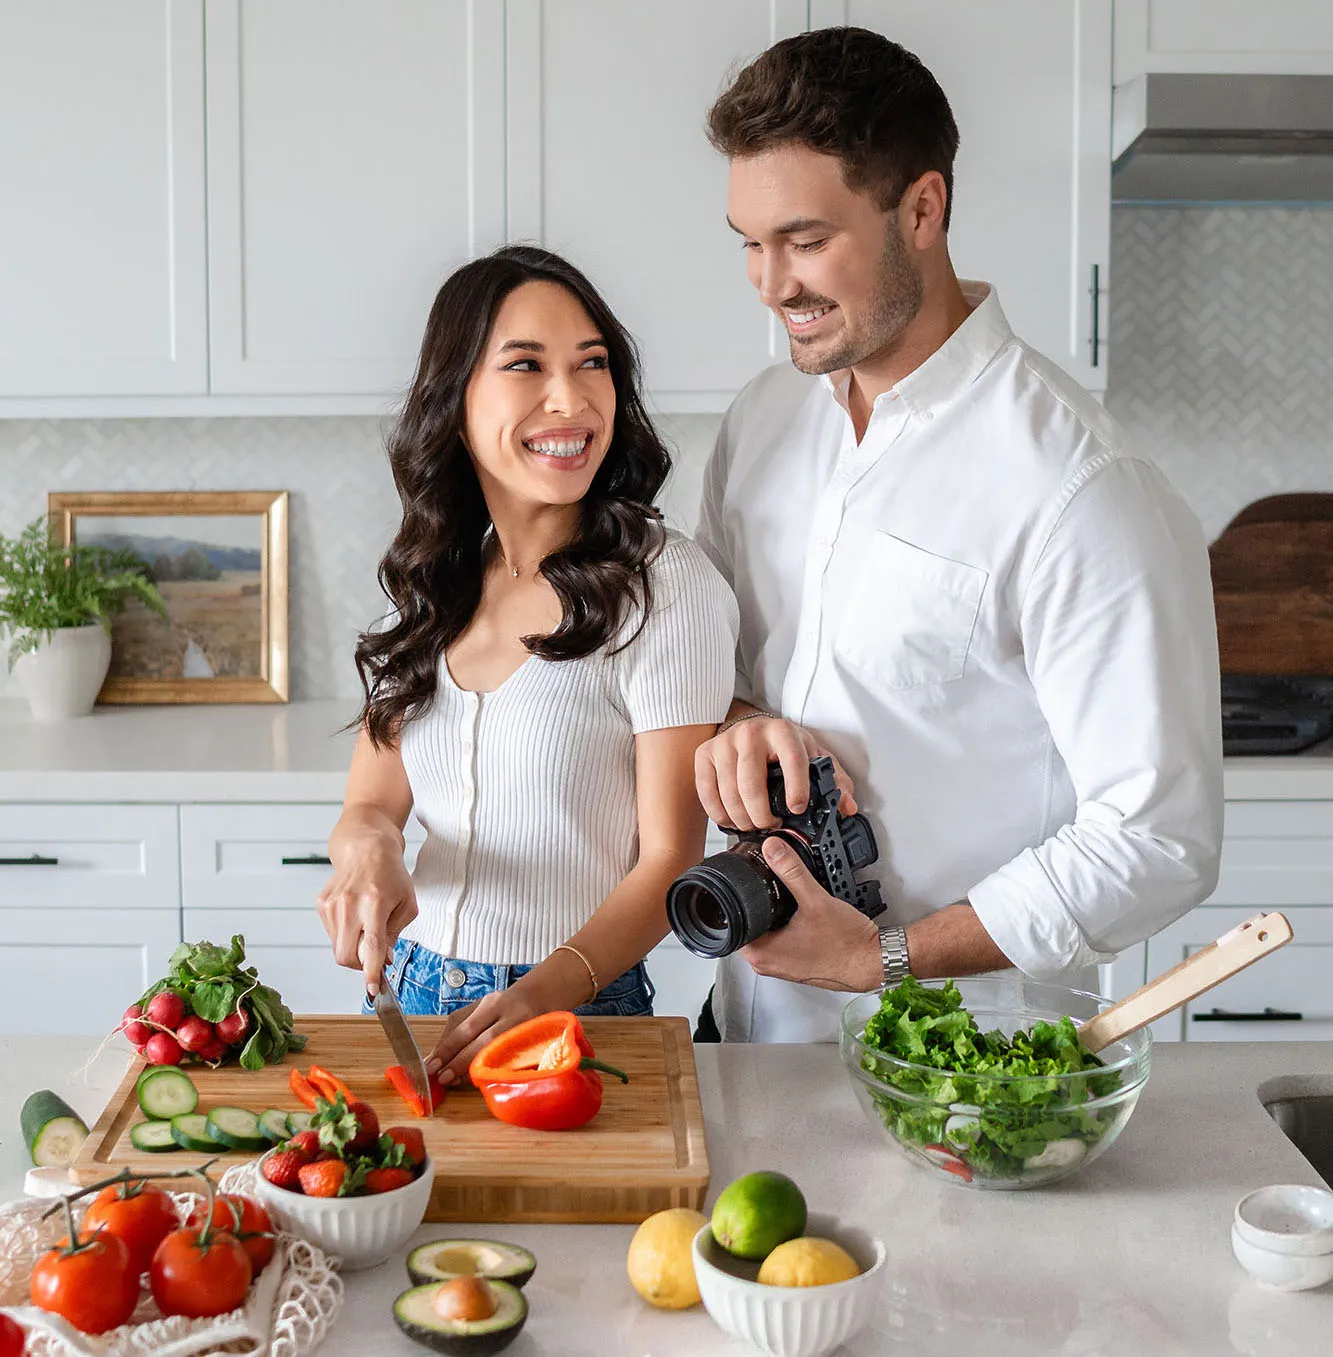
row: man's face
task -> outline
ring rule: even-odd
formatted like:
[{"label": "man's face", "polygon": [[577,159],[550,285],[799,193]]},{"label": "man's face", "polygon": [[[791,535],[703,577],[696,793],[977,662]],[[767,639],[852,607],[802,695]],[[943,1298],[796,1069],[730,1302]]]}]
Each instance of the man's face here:
[{"label": "man's face", "polygon": [[731,160],[727,221],[743,236],[750,280],[787,329],[793,364],[804,373],[820,374],[856,366],[894,346],[921,307],[924,288],[921,275],[905,244],[897,210],[883,211],[867,193],[852,190],[844,183],[841,161],[802,146],[790,145]]}]

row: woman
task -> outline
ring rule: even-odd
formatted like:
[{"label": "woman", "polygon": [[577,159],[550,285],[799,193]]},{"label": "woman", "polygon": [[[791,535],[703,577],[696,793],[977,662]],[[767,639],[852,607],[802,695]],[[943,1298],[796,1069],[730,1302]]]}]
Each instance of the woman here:
[{"label": "woman", "polygon": [[[452,1083],[485,1041],[539,1012],[650,1013],[652,992],[641,960],[666,932],[665,893],[671,880],[701,856],[706,822],[694,792],[694,754],[727,711],[734,683],[735,603],[721,578],[693,542],[664,528],[652,504],[670,468],[669,456],[644,412],[633,342],[583,275],[556,254],[509,246],[459,269],[440,289],[429,318],[416,375],[388,449],[404,517],[378,573],[395,610],[383,630],[362,634],[355,654],[365,696],[343,811],[329,842],[334,872],[318,903],[339,964],[363,967],[372,993],[390,945],[396,992],[406,1011],[450,1015],[426,1067]],[[413,810],[429,832],[411,877],[404,868],[402,827]]]}]

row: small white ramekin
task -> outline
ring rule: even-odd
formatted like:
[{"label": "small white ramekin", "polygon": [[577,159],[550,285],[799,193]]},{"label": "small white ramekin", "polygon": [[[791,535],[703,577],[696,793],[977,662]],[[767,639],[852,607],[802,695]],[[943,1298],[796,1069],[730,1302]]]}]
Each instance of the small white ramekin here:
[{"label": "small white ramekin", "polygon": [[1333,1253],[1333,1191],[1320,1187],[1292,1184],[1276,1184],[1260,1188],[1241,1198],[1234,1211],[1234,1225],[1240,1236],[1258,1247],[1282,1254],[1309,1257]]},{"label": "small white ramekin", "polygon": [[341,1260],[343,1271],[366,1269],[386,1260],[405,1244],[422,1222],[429,1202],[433,1180],[433,1164],[428,1156],[420,1175],[410,1184],[386,1193],[362,1196],[323,1198],[306,1196],[274,1185],[263,1176],[262,1163],[272,1151],[260,1158],[257,1195],[279,1227],[311,1242]]},{"label": "small white ramekin", "polygon": [[692,1247],[697,1282],[705,1308],[722,1330],[751,1344],[774,1357],[810,1357],[831,1351],[869,1323],[881,1285],[881,1273],[887,1256],[884,1242],[825,1217],[810,1217],[805,1233],[831,1239],[849,1252],[862,1269],[858,1276],[843,1282],[811,1287],[764,1286],[754,1280],[759,1264],[730,1257],[714,1239],[709,1225],[695,1235]]}]

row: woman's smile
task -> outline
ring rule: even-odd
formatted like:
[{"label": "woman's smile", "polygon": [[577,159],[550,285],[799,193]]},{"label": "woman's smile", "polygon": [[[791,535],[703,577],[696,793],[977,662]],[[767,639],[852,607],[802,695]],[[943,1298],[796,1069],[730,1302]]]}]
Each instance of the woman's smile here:
[{"label": "woman's smile", "polygon": [[595,436],[593,430],[583,426],[564,428],[545,428],[520,440],[525,451],[539,464],[563,471],[575,471],[585,469],[589,460],[588,452]]}]

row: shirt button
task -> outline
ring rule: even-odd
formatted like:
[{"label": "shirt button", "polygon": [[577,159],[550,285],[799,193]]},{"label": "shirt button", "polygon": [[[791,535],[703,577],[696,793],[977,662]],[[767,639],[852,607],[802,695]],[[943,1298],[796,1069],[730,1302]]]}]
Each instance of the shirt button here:
[{"label": "shirt button", "polygon": [[928,409],[922,412],[922,418],[925,420],[931,420],[934,416],[933,410]]},{"label": "shirt button", "polygon": [[467,977],[466,973],[461,969],[456,967],[452,967],[447,970],[445,978],[448,985],[452,988],[460,988],[466,983]]},{"label": "shirt button", "polygon": [[817,539],[815,544],[817,548],[822,551],[828,548],[828,540],[822,536]]}]

